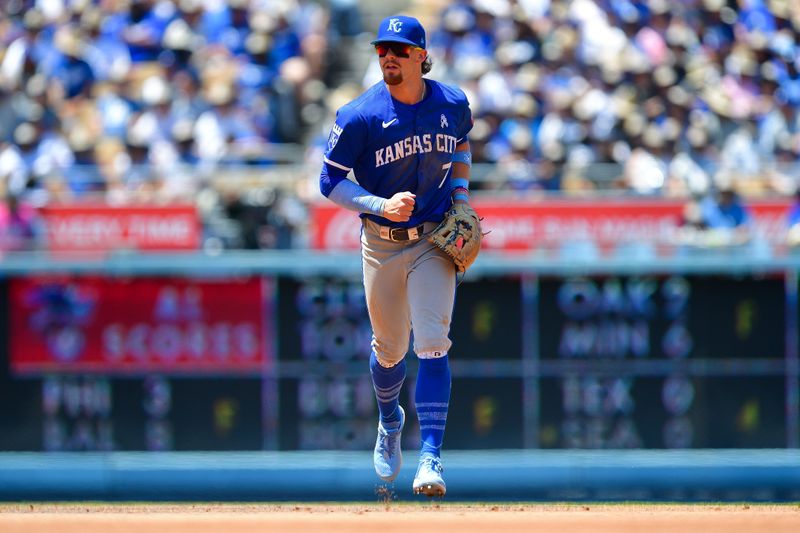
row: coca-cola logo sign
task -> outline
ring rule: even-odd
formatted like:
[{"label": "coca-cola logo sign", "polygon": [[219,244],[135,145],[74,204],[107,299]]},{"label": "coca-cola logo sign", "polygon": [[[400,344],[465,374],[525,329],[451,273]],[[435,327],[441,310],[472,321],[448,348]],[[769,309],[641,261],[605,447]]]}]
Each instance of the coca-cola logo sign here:
[{"label": "coca-cola logo sign", "polygon": [[[487,233],[482,242],[483,249],[508,250],[527,250],[542,246],[552,246],[574,241],[592,241],[605,245],[632,242],[671,243],[681,226],[684,201],[677,199],[624,199],[602,201],[574,200],[523,200],[507,201],[474,199],[472,204],[483,219],[481,228]],[[320,202],[311,206],[312,226],[311,244],[314,248],[328,250],[358,249],[360,245],[360,220],[357,214],[339,207],[331,202]],[[756,200],[749,205],[753,217],[754,232],[760,238],[773,243],[781,242],[785,235],[785,221],[789,206],[789,200]]]}]

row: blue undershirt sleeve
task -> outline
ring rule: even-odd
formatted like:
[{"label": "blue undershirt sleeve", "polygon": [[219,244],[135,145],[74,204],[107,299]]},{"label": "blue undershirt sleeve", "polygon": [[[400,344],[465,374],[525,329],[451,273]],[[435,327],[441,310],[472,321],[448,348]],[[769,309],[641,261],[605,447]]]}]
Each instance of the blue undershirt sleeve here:
[{"label": "blue undershirt sleeve", "polygon": [[329,193],[328,198],[338,205],[347,209],[364,213],[382,216],[386,199],[371,194],[359,185],[348,179],[345,179],[338,182]]}]

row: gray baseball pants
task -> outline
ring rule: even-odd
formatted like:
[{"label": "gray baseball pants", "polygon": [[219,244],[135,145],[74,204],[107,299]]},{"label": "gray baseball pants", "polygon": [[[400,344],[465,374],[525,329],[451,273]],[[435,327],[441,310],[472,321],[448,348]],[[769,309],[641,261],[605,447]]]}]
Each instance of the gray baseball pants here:
[{"label": "gray baseball pants", "polygon": [[[408,350],[410,334],[413,330],[413,350],[419,357],[437,357],[447,352],[452,344],[448,338],[455,295],[456,273],[452,260],[424,236],[412,241],[396,242],[379,237],[379,225],[364,218],[361,238],[363,277],[368,311],[373,331],[372,347],[382,366],[390,367],[402,360]],[[436,227],[437,223],[425,223],[425,236]]]}]

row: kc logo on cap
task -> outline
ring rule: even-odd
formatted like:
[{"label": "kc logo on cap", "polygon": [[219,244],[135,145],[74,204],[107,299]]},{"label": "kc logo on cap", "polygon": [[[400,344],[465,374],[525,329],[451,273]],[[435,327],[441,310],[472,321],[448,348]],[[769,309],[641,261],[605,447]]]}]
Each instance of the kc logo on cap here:
[{"label": "kc logo on cap", "polygon": [[382,42],[399,42],[408,44],[420,48],[426,48],[426,37],[424,28],[416,18],[402,15],[394,15],[384,19],[380,24],[377,38],[371,44],[376,44]]}]

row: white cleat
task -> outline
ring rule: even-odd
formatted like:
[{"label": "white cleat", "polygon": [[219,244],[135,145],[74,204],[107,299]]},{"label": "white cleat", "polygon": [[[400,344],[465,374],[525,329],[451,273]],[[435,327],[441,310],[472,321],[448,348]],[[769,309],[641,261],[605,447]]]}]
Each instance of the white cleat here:
[{"label": "white cleat", "polygon": [[441,459],[435,456],[426,454],[421,458],[413,483],[413,494],[423,494],[429,497],[443,497],[446,492],[446,485],[441,475],[443,470]]},{"label": "white cleat", "polygon": [[375,470],[378,476],[385,482],[392,482],[398,475],[402,466],[401,437],[405,419],[405,415],[402,407],[398,406],[400,417],[400,423],[397,429],[389,430],[385,429],[379,420],[378,429],[378,434],[373,456]]}]

